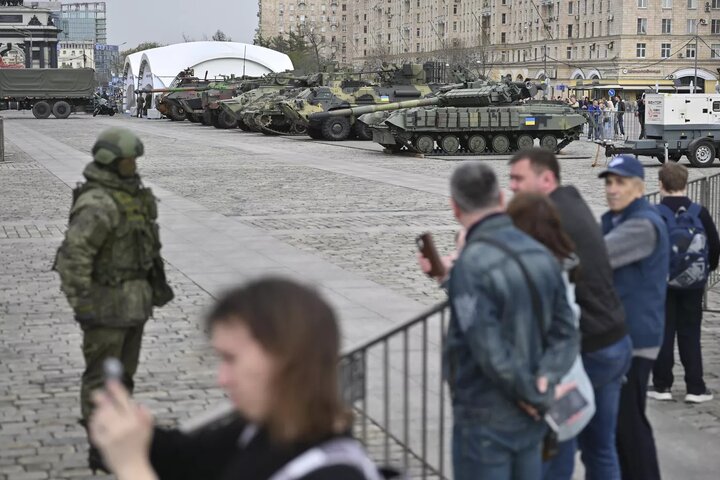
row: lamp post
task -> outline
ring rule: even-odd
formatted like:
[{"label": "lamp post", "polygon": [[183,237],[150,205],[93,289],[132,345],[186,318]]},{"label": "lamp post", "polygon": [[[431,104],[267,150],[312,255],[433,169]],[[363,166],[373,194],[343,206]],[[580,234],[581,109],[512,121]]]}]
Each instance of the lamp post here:
[{"label": "lamp post", "polygon": [[695,22],[695,41],[694,64],[694,74],[693,93],[697,93],[697,81],[698,59],[698,53],[699,26],[703,26],[707,24],[706,23],[705,19],[697,19]]},{"label": "lamp post", "polygon": [[30,55],[29,53],[30,60],[29,64],[30,68],[33,68],[34,63],[33,52],[33,41],[32,32],[28,30],[19,28],[11,25],[11,29],[12,28],[20,33],[25,36],[28,36],[30,40],[29,42],[30,44]]}]

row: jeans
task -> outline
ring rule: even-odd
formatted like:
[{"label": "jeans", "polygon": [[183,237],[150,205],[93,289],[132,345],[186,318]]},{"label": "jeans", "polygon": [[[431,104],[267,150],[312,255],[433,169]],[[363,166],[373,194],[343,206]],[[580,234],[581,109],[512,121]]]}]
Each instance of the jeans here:
[{"label": "jeans", "polygon": [[570,480],[573,475],[576,443],[582,451],[582,459],[585,466],[587,480],[620,480],[620,468],[616,447],[616,429],[622,381],[630,366],[632,355],[632,346],[629,335],[605,348],[582,355],[584,367],[593,385],[596,405],[596,413],[582,432],[578,435],[577,439],[560,443],[558,455],[545,464],[544,475],[545,480]]},{"label": "jeans", "polygon": [[686,388],[687,393],[698,395],[706,392],[706,386],[703,379],[703,370],[700,339],[701,335],[702,304],[704,289],[688,290],[667,289],[666,318],[663,344],[653,369],[653,385],[658,390],[671,389],[673,382],[674,350],[675,336],[677,335],[678,348],[681,362],[684,368]]},{"label": "jeans", "polygon": [[655,360],[639,357],[633,357],[631,366],[627,376],[627,382],[622,386],[617,428],[617,445],[622,474],[622,478],[628,480],[660,480],[660,475],[655,444],[651,426],[646,415],[646,400],[648,381]]},{"label": "jeans", "polygon": [[534,433],[529,437],[525,432],[502,432],[485,427],[476,423],[456,419],[453,429],[453,443],[452,447],[454,480],[540,480],[542,472],[541,452],[542,438],[536,438],[538,434]]}]

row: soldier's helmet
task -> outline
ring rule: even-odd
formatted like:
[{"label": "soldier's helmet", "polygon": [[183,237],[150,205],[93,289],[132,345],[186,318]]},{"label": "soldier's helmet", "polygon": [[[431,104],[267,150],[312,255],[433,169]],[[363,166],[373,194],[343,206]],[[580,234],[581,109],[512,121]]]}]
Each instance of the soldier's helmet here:
[{"label": "soldier's helmet", "polygon": [[113,127],[102,132],[98,137],[92,149],[94,161],[100,164],[108,165],[117,159],[124,158],[136,158],[142,156],[144,152],[144,145],[136,134],[127,129],[118,127]]}]

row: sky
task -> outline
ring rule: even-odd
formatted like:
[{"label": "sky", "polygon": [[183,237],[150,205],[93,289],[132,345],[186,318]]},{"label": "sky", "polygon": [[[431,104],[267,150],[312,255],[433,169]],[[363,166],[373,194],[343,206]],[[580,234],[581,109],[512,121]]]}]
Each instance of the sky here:
[{"label": "sky", "polygon": [[[219,28],[235,41],[251,43],[257,27],[258,0],[106,0],[108,24],[108,43],[118,45],[125,43],[120,50],[132,48],[143,42],[152,41],[166,44],[183,42],[183,34],[195,40],[203,40],[203,34],[210,38]],[[66,3],[82,3],[69,0],[65,0]]]}]

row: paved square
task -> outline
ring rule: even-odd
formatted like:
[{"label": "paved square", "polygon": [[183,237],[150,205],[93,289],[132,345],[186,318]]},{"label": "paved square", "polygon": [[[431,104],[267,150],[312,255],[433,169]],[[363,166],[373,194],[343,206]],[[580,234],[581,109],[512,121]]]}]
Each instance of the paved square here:
[{"label": "paved square", "polygon": [[[263,274],[289,275],[317,285],[341,315],[345,348],[361,343],[408,319],[442,299],[444,295],[416,269],[414,236],[426,230],[433,231],[442,250],[450,247],[456,226],[448,207],[447,184],[457,159],[388,156],[373,142],[332,143],[220,130],[189,123],[75,115],[66,121],[34,119],[29,113],[5,112],[6,162],[0,162],[0,437],[0,480],[92,478],[85,466],[85,434],[77,424],[79,379],[83,366],[80,350],[80,334],[50,266],[66,225],[73,184],[79,180],[96,135],[106,127],[120,125],[135,129],[144,140],[147,154],[139,161],[140,173],[160,199],[160,223],[168,274],[177,297],[148,323],[137,379],[137,397],[154,411],[160,423],[169,425],[199,412],[223,397],[214,384],[214,361],[199,323],[204,310],[225,287]],[[712,455],[720,439],[720,399],[695,408],[679,402],[651,406],[666,478],[716,478],[720,460]],[[561,155],[564,182],[577,185],[597,215],[604,210],[603,188],[592,165],[597,146],[583,141],[571,144]],[[720,315],[706,314],[703,335],[708,386],[720,392]],[[481,157],[495,168],[504,188],[508,185],[507,157]],[[649,190],[656,190],[656,161],[646,159]],[[691,179],[720,171],[691,169]],[[720,309],[720,297],[713,292],[711,304]],[[678,384],[677,397],[685,393]]]}]

